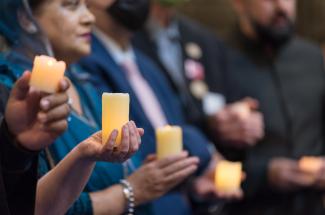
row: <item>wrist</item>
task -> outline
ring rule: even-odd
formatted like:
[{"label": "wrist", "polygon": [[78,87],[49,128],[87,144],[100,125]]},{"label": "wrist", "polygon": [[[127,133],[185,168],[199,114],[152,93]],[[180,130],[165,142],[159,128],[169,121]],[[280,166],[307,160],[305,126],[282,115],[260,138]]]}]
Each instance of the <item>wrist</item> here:
[{"label": "wrist", "polygon": [[4,118],[2,123],[3,123],[4,130],[6,134],[6,139],[8,139],[12,145],[22,152],[33,155],[38,154],[40,150],[36,150],[30,149],[26,147],[25,148],[24,142],[20,140],[19,135],[14,134],[11,129],[10,129],[8,124],[5,118]]},{"label": "wrist", "polygon": [[2,168],[4,171],[11,172],[24,172],[31,168],[32,162],[34,162],[38,155],[38,152],[31,152],[30,150],[26,150],[19,145],[14,139],[9,132],[7,125],[4,119],[1,119],[0,124],[0,129],[1,151],[2,155],[1,158]]},{"label": "wrist", "polygon": [[85,162],[92,163],[96,162],[96,159],[91,155],[88,143],[84,142],[82,142],[78,144],[73,151],[78,160]]},{"label": "wrist", "polygon": [[135,211],[135,197],[133,188],[131,184],[126,180],[121,180],[120,183],[122,185],[123,189],[123,194],[125,198],[127,203],[126,207],[126,211],[128,215],[133,215]]}]

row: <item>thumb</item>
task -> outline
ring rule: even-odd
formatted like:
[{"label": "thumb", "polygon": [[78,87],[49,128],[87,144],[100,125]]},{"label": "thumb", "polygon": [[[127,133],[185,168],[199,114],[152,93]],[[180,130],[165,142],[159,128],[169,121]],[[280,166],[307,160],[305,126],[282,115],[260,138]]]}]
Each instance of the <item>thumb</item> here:
[{"label": "thumb", "polygon": [[92,139],[96,141],[96,142],[100,142],[101,144],[102,140],[102,131],[99,131],[95,133],[90,136],[89,139]]},{"label": "thumb", "polygon": [[246,103],[250,109],[255,110],[257,110],[259,107],[259,101],[250,97],[248,97],[244,99],[243,98],[242,102]]},{"label": "thumb", "polygon": [[17,80],[11,92],[11,97],[16,98],[14,99],[20,100],[24,99],[27,95],[29,91],[29,83],[31,75],[32,74],[28,71],[25,71],[21,77]]},{"label": "thumb", "polygon": [[137,128],[140,136],[143,136],[144,134],[144,129],[142,128]]}]

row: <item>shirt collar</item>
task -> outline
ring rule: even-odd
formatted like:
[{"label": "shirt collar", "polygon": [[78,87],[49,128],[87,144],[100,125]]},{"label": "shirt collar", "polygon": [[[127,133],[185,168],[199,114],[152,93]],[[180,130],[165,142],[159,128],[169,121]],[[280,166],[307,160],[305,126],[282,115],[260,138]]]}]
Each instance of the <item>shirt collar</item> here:
[{"label": "shirt collar", "polygon": [[150,36],[153,40],[157,40],[161,38],[162,37],[166,37],[173,40],[175,39],[176,40],[180,38],[180,34],[178,22],[176,20],[172,20],[170,24],[165,28],[153,20],[149,20],[147,25],[147,29],[150,35]]},{"label": "shirt collar", "polygon": [[134,61],[135,59],[135,55],[132,46],[130,46],[125,50],[124,50],[110,37],[97,28],[94,28],[93,32],[96,37],[102,42],[105,47],[109,52],[114,60],[117,64],[121,64],[127,60],[131,60]]}]

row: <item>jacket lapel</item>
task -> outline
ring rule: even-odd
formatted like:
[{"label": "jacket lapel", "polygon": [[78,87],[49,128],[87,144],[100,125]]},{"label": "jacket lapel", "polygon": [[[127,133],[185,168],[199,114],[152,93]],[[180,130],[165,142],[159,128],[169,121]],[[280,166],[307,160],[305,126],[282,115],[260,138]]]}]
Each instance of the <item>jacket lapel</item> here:
[{"label": "jacket lapel", "polygon": [[143,109],[126,77],[125,73],[121,67],[114,61],[112,57],[103,46],[99,40],[94,36],[93,45],[93,49],[92,60],[96,62],[97,66],[99,66],[102,73],[100,74],[105,83],[107,83],[111,88],[113,92],[130,93],[130,104],[131,102],[130,115],[131,119],[135,121],[138,127],[142,127],[146,130],[142,147],[141,154],[145,157],[146,155],[155,151],[155,143],[154,136],[150,135],[154,132],[154,130]]}]

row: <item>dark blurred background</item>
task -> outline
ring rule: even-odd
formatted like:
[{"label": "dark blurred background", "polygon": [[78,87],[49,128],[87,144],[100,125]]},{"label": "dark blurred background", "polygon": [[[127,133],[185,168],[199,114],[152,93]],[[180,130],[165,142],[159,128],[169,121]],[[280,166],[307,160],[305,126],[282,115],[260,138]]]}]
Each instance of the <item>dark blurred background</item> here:
[{"label": "dark blurred background", "polygon": [[[191,2],[181,6],[179,9],[191,17],[199,21],[207,27],[218,34],[221,37],[225,37],[235,22],[235,17],[230,5],[230,0],[191,0]],[[298,33],[308,39],[312,40],[319,43],[324,47],[325,45],[325,0],[298,0],[298,16],[297,29]]]}]

